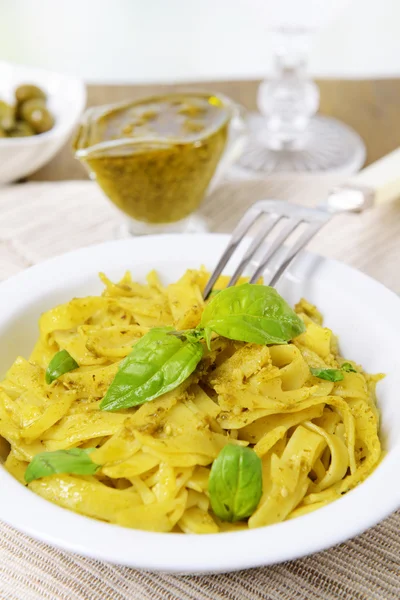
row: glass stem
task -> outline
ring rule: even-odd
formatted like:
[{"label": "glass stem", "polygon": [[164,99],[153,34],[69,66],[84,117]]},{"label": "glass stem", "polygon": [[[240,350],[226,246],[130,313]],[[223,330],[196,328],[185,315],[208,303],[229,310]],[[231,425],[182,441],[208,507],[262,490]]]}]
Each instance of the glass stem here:
[{"label": "glass stem", "polygon": [[257,101],[259,109],[266,122],[266,127],[261,134],[265,145],[272,149],[279,150],[296,150],[304,147],[307,140],[307,131],[310,119],[318,111],[319,101],[319,91],[317,85],[307,77],[306,70],[308,61],[311,33],[305,30],[282,29],[274,33],[274,73],[271,79],[262,82],[259,88]]}]

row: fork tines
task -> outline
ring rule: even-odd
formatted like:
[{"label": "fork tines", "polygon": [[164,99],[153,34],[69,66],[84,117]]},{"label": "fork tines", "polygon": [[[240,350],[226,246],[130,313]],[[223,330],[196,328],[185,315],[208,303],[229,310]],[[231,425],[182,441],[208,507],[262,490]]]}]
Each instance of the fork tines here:
[{"label": "fork tines", "polygon": [[[204,298],[207,298],[216,281],[230,259],[251,228],[258,225],[258,229],[230,280],[228,286],[235,284],[257,252],[261,252],[255,270],[250,279],[250,283],[255,283],[263,274],[280,248],[284,246],[284,250],[278,262],[274,267],[274,271],[269,280],[269,285],[275,285],[283,273],[295,257],[307,244],[323,225],[331,216],[328,211],[296,205],[281,200],[261,200],[252,205],[242,218],[234,230],[226,250],[221,257],[204,290]],[[289,244],[283,245],[290,239],[294,240]]]}]

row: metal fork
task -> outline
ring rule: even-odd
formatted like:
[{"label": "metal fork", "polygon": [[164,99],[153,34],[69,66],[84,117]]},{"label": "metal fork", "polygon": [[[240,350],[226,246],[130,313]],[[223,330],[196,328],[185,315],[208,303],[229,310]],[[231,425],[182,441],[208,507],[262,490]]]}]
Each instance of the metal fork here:
[{"label": "metal fork", "polygon": [[[279,200],[262,200],[257,202],[248,209],[234,230],[230,240],[204,290],[204,299],[208,297],[215,283],[230,259],[254,225],[259,227],[228,283],[228,287],[234,285],[260,249],[261,256],[250,278],[250,283],[255,283],[277,257],[281,248],[285,247],[267,283],[274,286],[298,254],[334,214],[340,212],[358,212],[376,205],[391,202],[400,195],[400,148],[362,171],[345,184],[333,189],[325,200],[317,208],[309,208]],[[285,245],[297,231],[298,235],[293,242]]]}]

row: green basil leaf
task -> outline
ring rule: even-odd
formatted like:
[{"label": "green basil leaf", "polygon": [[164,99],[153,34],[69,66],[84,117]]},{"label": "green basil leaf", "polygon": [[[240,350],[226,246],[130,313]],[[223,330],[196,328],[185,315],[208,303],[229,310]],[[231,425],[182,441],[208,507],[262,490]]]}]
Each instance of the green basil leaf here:
[{"label": "green basil leaf", "polygon": [[181,383],[193,372],[203,355],[203,345],[197,340],[183,340],[178,337],[169,334],[173,329],[168,327],[153,329],[143,336],[135,345],[132,351],[121,363],[118,371],[100,405],[101,410],[113,411],[137,406],[154,399],[177,387]]},{"label": "green basil leaf", "polygon": [[272,287],[247,283],[242,285],[221,290],[205,307],[201,320],[200,327],[211,330],[222,336],[235,340],[260,344],[283,344],[298,336],[305,331],[305,325],[299,316],[295,313],[281,296]]},{"label": "green basil leaf", "polygon": [[350,362],[346,362],[341,365],[341,370],[345,372],[353,372],[357,373],[357,371]]},{"label": "green basil leaf", "polygon": [[311,374],[321,379],[329,381],[334,382],[340,381],[344,379],[344,375],[339,369],[325,368],[310,368]]},{"label": "green basil leaf", "polygon": [[87,449],[73,448],[68,450],[59,450],[51,452],[45,452],[37,454],[32,460],[25,471],[25,479],[26,483],[30,483],[31,481],[58,473],[68,473],[84,475],[90,475],[95,474],[100,467],[92,461],[89,455],[95,448]]},{"label": "green basil leaf", "polygon": [[47,368],[45,377],[46,383],[50,384],[51,383],[62,375],[79,367],[78,363],[74,360],[72,356],[65,350],[61,350],[54,355]]},{"label": "green basil leaf", "polygon": [[212,465],[208,487],[211,506],[213,511],[220,519],[231,522],[241,520],[251,516],[257,507],[262,495],[262,465],[261,460],[253,450],[237,445],[230,444],[223,448]]}]

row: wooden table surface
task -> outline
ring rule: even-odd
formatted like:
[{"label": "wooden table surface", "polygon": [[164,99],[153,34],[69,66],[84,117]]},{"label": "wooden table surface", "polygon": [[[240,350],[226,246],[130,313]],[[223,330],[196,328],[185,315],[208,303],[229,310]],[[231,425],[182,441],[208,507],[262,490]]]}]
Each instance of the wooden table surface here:
[{"label": "wooden table surface", "polygon": [[[354,128],[365,141],[367,149],[367,164],[375,161],[400,145],[400,79],[387,79],[383,80],[325,80],[319,82],[321,97],[320,113],[336,117]],[[88,106],[99,105],[137,98],[178,88],[183,86],[151,85],[88,85]],[[84,169],[73,157],[69,142],[52,161],[29,178],[33,181],[55,181],[69,179],[83,179],[88,178]],[[256,95],[259,81],[238,81],[234,82],[216,82],[186,85],[185,88],[210,89],[224,93],[251,110],[256,109]]]}]

